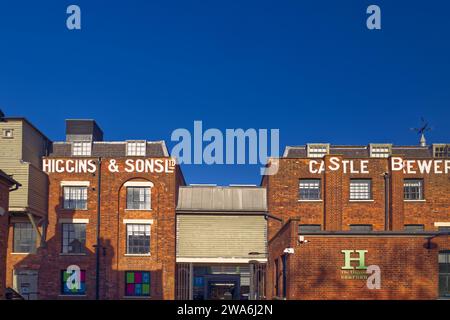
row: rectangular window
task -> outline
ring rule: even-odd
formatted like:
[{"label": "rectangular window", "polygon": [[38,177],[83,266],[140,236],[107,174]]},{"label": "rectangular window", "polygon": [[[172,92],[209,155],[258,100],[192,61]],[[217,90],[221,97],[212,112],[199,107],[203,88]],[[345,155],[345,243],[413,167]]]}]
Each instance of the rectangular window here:
[{"label": "rectangular window", "polygon": [[423,194],[424,196],[423,187],[423,180],[421,179],[405,179],[404,182],[404,199],[407,200],[422,200],[424,199]]},{"label": "rectangular window", "polygon": [[127,142],[127,156],[145,156],[146,154],[146,141],[131,141]]},{"label": "rectangular window", "polygon": [[65,270],[61,270],[61,291],[62,295],[86,295],[86,274],[85,270],[80,270],[78,275],[75,270],[70,273]]},{"label": "rectangular window", "polygon": [[450,157],[450,145],[440,144],[435,144],[437,145],[433,145],[433,154],[435,158],[446,158]]},{"label": "rectangular window", "polygon": [[307,156],[311,158],[321,158],[328,154],[329,152],[329,144],[308,144],[307,147]]},{"label": "rectangular window", "polygon": [[14,253],[36,253],[36,232],[31,223],[27,222],[22,223],[14,223],[13,225]]},{"label": "rectangular window", "polygon": [[69,186],[65,186],[67,187],[63,187],[63,197],[64,209],[82,210],[86,210],[87,208],[87,187],[83,187],[75,186],[71,187]]},{"label": "rectangular window", "polygon": [[373,231],[373,226],[370,224],[354,224],[350,225],[350,231],[366,232],[370,232]]},{"label": "rectangular window", "polygon": [[319,179],[301,179],[299,183],[299,196],[300,200],[320,200],[321,198],[321,180]]},{"label": "rectangular window", "polygon": [[92,143],[90,142],[73,142],[72,145],[72,155],[75,156],[91,156]]},{"label": "rectangular window", "polygon": [[150,210],[151,206],[150,199],[150,187],[127,187],[127,209],[134,210]]},{"label": "rectangular window", "polygon": [[320,232],[321,230],[321,225],[319,224],[301,224],[303,225],[299,225],[299,233],[305,233],[316,232]]},{"label": "rectangular window", "polygon": [[150,230],[151,224],[127,224],[127,254],[150,254]]},{"label": "rectangular window", "polygon": [[350,200],[372,200],[371,181],[370,179],[351,179],[350,184]]},{"label": "rectangular window", "polygon": [[406,224],[404,227],[405,231],[412,232],[417,232],[424,231],[424,225],[422,224]]},{"label": "rectangular window", "polygon": [[12,129],[3,129],[2,132],[2,138],[8,139],[12,139],[14,136],[14,130]]},{"label": "rectangular window", "polygon": [[370,144],[370,157],[377,158],[388,158],[391,154],[391,145],[385,144],[387,145],[379,144]]},{"label": "rectangular window", "polygon": [[150,272],[138,271],[126,271],[125,274],[126,287],[125,288],[125,296],[150,296],[150,281],[151,279]]},{"label": "rectangular window", "polygon": [[62,246],[62,253],[69,254],[80,254],[85,253],[86,235],[86,224],[74,223],[63,223],[62,226],[63,239]]},{"label": "rectangular window", "polygon": [[450,232],[450,227],[448,226],[440,226],[439,228],[438,226],[438,231],[441,232]]}]

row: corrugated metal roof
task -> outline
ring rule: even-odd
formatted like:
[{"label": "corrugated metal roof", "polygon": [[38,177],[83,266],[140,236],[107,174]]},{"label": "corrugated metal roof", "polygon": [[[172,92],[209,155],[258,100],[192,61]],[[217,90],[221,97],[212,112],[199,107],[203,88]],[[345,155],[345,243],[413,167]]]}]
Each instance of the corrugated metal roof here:
[{"label": "corrugated metal roof", "polygon": [[205,186],[185,186],[179,188],[179,193],[177,211],[224,212],[267,212],[267,205],[266,188],[258,187],[227,187]]}]

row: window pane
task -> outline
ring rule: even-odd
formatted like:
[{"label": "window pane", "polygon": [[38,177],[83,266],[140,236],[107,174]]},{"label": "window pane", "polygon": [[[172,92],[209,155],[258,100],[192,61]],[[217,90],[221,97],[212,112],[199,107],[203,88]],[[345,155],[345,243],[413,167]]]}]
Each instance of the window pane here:
[{"label": "window pane", "polygon": [[372,196],[371,195],[371,180],[356,179],[352,179],[350,182],[350,199],[353,200],[370,200]]},{"label": "window pane", "polygon": [[74,156],[90,156],[91,154],[91,149],[92,145],[91,142],[73,142],[72,147],[72,152]]},{"label": "window pane", "polygon": [[299,183],[299,194],[300,200],[320,200],[321,198],[321,180],[319,179],[301,179]]},{"label": "window pane", "polygon": [[63,201],[64,209],[85,210],[87,209],[87,187],[64,187],[63,196],[64,197]]},{"label": "window pane", "polygon": [[86,236],[86,224],[77,224],[70,223],[62,225],[63,233],[62,253],[68,253],[79,254],[85,252]]},{"label": "window pane", "polygon": [[14,249],[13,247],[14,252],[19,253],[36,253],[36,232],[31,223],[23,222],[25,223],[14,223],[13,227]]},{"label": "window pane", "polygon": [[150,199],[151,199],[150,194],[150,188],[148,187],[128,187],[127,190],[127,209],[142,210],[150,210],[151,206]]},{"label": "window pane", "polygon": [[127,224],[127,254],[150,254],[150,224]]},{"label": "window pane", "polygon": [[405,179],[404,182],[404,199],[407,200],[422,200],[423,198],[423,180],[421,179]]}]

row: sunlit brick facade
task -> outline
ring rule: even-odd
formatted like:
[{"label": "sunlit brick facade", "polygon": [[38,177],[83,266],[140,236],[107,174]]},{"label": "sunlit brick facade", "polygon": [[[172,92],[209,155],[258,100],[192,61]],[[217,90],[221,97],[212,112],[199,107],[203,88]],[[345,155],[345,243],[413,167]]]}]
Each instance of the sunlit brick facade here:
[{"label": "sunlit brick facade", "polygon": [[[448,234],[450,223],[450,159],[447,154],[436,155],[433,147],[398,147],[387,145],[382,156],[371,153],[371,147],[325,146],[317,157],[307,153],[310,146],[300,147],[288,147],[283,158],[279,160],[279,170],[276,175],[264,177],[263,184],[268,190],[268,206],[270,214],[281,220],[271,219],[269,223],[269,255],[267,279],[268,298],[305,299],[435,299],[449,295],[449,256],[450,244]],[[365,250],[365,265],[378,265],[381,270],[381,289],[368,289],[365,280],[346,279],[342,274],[345,257],[344,250],[355,250],[350,257],[358,258],[357,250]]]}]

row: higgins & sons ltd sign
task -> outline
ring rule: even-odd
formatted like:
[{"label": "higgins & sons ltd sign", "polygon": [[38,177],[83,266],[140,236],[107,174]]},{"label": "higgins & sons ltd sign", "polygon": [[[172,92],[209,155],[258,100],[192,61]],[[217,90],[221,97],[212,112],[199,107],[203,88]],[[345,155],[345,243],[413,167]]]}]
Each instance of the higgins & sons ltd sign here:
[{"label": "higgins & sons ltd sign", "polygon": [[[173,173],[175,166],[175,159],[126,159],[121,166],[116,159],[103,160],[101,164],[105,164],[108,171],[112,173],[120,173],[124,172],[129,173]],[[93,173],[97,172],[99,163],[97,159],[43,159],[43,171],[47,173]]]}]

